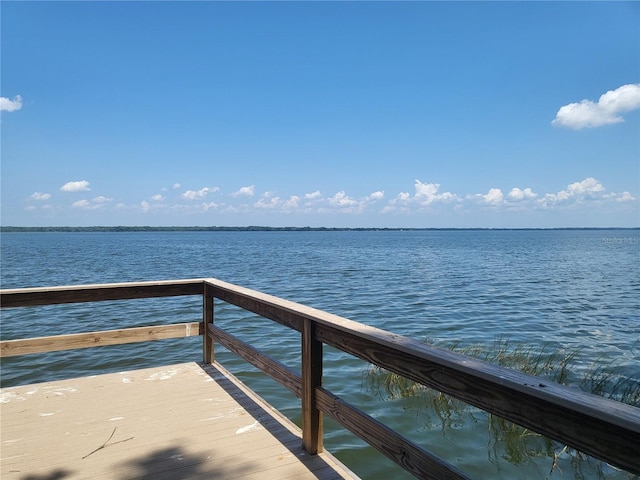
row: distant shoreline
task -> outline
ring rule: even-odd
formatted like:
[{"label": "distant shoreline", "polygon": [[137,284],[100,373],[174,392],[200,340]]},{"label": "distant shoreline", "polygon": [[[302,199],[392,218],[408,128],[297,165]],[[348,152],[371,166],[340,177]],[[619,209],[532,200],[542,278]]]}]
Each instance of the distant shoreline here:
[{"label": "distant shoreline", "polygon": [[418,228],[386,227],[280,227],[258,226],[177,226],[101,226],[79,227],[59,226],[39,227],[0,226],[0,233],[21,232],[130,232],[227,232],[250,231],[278,232],[282,231],[301,232],[310,231],[314,232],[355,231],[513,231],[546,230],[550,231],[557,230],[640,230],[640,227],[563,227],[541,228],[437,228],[430,227]]}]

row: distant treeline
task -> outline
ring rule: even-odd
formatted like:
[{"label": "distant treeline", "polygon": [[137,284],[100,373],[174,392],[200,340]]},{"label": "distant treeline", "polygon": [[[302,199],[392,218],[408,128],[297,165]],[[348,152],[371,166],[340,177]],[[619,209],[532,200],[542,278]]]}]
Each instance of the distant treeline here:
[{"label": "distant treeline", "polygon": [[542,229],[536,228],[410,228],[344,227],[280,227],[258,226],[100,226],[78,227],[63,226],[33,227],[0,226],[0,232],[129,232],[183,232],[187,231],[204,232],[209,231],[213,232],[220,231],[234,232],[239,231],[321,231],[427,231],[500,230],[638,230],[640,227],[628,228],[615,227],[607,228],[588,227],[584,228],[573,228],[575,227]]}]

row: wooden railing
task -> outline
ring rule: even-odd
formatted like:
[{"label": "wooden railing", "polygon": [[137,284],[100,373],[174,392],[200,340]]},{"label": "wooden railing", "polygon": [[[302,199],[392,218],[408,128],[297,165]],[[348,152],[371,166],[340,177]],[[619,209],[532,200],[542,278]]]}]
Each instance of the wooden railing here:
[{"label": "wooden railing", "polygon": [[[635,474],[640,474],[640,409],[435,347],[306,306],[215,279],[188,280],[5,290],[0,291],[2,308],[83,302],[189,295],[201,295],[203,300],[203,322],[187,323],[25,339],[0,341],[0,356],[7,356],[198,335],[203,335],[203,362],[214,363],[214,343],[218,342],[267,374],[302,399],[302,433],[304,448],[311,453],[322,451],[322,413],[329,416],[419,478],[448,479],[467,478],[464,473],[338,397],[322,386],[322,347],[327,344],[390,371],[447,394]],[[301,332],[302,359],[300,374],[215,325],[213,303],[214,297]]]}]

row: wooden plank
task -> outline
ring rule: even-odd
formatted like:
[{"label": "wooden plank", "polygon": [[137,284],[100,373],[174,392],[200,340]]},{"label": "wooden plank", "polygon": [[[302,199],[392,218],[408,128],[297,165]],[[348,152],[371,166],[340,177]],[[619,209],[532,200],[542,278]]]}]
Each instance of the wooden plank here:
[{"label": "wooden plank", "polygon": [[316,394],[317,402],[320,409],[340,424],[375,448],[404,469],[418,478],[437,480],[455,480],[468,479],[469,477],[459,470],[396,432],[323,388],[316,388]]},{"label": "wooden plank", "polygon": [[302,382],[301,377],[282,363],[263,353],[213,324],[210,326],[209,333],[212,339],[220,343],[228,349],[278,382],[298,397],[302,397]]},{"label": "wooden plank", "polygon": [[64,477],[104,479],[141,477],[158,479],[193,478],[231,478],[244,477],[266,479],[298,478],[302,479],[357,478],[329,454],[313,457],[302,452],[300,430],[221,367],[187,363],[133,371],[0,389],[1,426],[0,477],[8,480],[30,478],[60,478]]},{"label": "wooden plank", "polygon": [[213,324],[214,320],[214,308],[213,293],[211,288],[208,284],[203,284],[203,358],[203,362],[207,364],[213,364],[215,359],[214,344],[208,333],[210,328]]},{"label": "wooden plank", "polygon": [[[297,311],[302,305],[291,302],[266,294],[242,287],[231,284],[215,279],[205,279],[205,283],[211,286],[213,293],[215,297],[226,302],[237,306],[300,332],[302,332],[302,322],[304,317]],[[290,304],[293,308],[289,309],[284,307]]]},{"label": "wooden plank", "polygon": [[315,454],[323,450],[323,429],[322,414],[316,403],[316,388],[321,386],[323,368],[322,345],[315,337],[315,323],[306,318],[303,325],[302,340],[302,419],[303,445],[306,451],[311,454]]},{"label": "wooden plank", "polygon": [[101,346],[125,344],[173,338],[177,338],[202,335],[203,327],[199,322],[142,327],[83,333],[0,341],[0,358],[5,357],[64,350],[88,348]]},{"label": "wooden plank", "polygon": [[505,368],[434,347],[406,338],[385,333],[387,342],[383,343],[379,338],[350,334],[326,325],[317,325],[317,335],[320,340],[341,350],[427,386],[452,396],[607,462],[635,474],[640,474],[640,409]]},{"label": "wooden plank", "polygon": [[177,280],[146,282],[138,282],[71,286],[43,287],[23,289],[8,289],[0,290],[0,307],[4,308],[71,303],[76,303],[144,298],[192,295],[202,295],[203,282],[201,278],[193,280]]}]

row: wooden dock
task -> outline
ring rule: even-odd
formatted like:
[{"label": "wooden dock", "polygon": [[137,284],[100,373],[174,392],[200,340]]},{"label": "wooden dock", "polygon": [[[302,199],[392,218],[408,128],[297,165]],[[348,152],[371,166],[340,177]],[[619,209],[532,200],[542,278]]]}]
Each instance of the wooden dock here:
[{"label": "wooden dock", "polygon": [[154,368],[6,388],[0,390],[1,436],[0,478],[5,479],[57,479],[68,478],[123,479],[143,478],[164,479],[353,479],[358,478],[327,452],[312,456],[303,449],[300,429],[270,406],[218,364],[185,363]]}]

